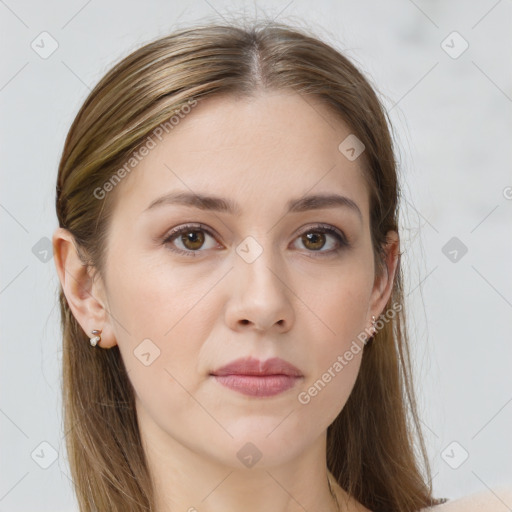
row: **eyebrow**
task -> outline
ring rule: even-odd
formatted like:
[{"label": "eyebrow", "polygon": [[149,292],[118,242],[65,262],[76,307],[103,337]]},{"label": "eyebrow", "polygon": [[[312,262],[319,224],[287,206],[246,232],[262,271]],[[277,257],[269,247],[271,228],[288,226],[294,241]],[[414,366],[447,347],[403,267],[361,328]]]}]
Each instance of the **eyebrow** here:
[{"label": "eyebrow", "polygon": [[[239,205],[230,199],[210,195],[185,192],[172,192],[156,199],[146,208],[146,212],[155,208],[166,205],[182,205],[196,208],[201,210],[223,212],[235,215],[241,215],[241,209]],[[356,203],[351,198],[336,194],[317,194],[289,200],[286,205],[286,213],[296,213],[319,209],[336,208],[344,208],[352,211],[357,214],[361,221],[363,220],[361,211]]]}]

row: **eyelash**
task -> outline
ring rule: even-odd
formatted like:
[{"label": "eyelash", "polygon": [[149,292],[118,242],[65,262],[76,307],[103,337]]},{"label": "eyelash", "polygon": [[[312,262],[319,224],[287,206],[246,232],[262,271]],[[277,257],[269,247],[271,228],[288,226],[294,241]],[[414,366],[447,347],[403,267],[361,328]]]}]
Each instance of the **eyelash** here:
[{"label": "eyelash", "polygon": [[[350,245],[342,232],[332,226],[325,224],[319,224],[308,228],[300,233],[296,238],[308,233],[320,233],[332,235],[338,242],[338,248],[327,251],[314,251],[310,250],[306,252],[313,253],[313,257],[325,257],[337,254]],[[201,224],[187,224],[174,229],[166,237],[163,241],[163,245],[169,245],[176,238],[180,235],[192,231],[204,231],[213,238],[216,236],[205,226]],[[194,251],[190,250],[186,251],[175,247],[170,247],[170,250],[179,254],[192,257],[196,257],[199,253],[205,251],[199,250]]]}]

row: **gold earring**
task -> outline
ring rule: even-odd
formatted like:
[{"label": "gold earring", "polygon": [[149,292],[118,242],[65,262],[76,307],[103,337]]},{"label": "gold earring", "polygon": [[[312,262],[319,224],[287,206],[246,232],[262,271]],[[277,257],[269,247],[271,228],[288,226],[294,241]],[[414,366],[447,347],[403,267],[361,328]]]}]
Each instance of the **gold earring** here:
[{"label": "gold earring", "polygon": [[95,347],[100,341],[101,343],[101,330],[94,330],[90,333],[94,336],[91,339],[90,337],[90,342],[91,346]]}]

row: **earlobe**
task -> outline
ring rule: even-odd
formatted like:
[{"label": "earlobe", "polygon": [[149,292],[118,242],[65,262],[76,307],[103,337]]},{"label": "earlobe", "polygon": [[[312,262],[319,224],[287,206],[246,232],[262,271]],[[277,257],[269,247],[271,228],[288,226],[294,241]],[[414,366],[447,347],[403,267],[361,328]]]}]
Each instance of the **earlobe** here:
[{"label": "earlobe", "polygon": [[90,339],[97,337],[92,331],[96,330],[102,332],[100,340],[96,340],[98,345],[104,348],[110,348],[117,344],[109,323],[109,315],[104,305],[105,301],[104,291],[99,276],[95,277],[92,268],[81,259],[73,235],[67,230],[63,228],[58,228],[53,235],[53,245],[54,259],[58,276],[72,314]]}]

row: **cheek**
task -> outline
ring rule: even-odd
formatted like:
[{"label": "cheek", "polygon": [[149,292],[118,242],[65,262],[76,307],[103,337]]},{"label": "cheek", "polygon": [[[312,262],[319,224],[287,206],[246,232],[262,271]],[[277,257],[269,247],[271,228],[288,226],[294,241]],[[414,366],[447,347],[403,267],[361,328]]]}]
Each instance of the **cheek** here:
[{"label": "cheek", "polygon": [[306,383],[297,396],[298,403],[303,407],[309,408],[309,415],[321,420],[325,428],[331,423],[341,411],[349,397],[357,378],[362,358],[363,349],[360,345],[334,357],[328,366],[324,367],[320,373]]},{"label": "cheek", "polygon": [[321,325],[320,330],[316,334],[311,332],[311,344],[315,347],[311,352],[312,370],[301,389],[297,399],[301,406],[309,408],[309,414],[320,419],[327,426],[334,420],[344,406],[353,388],[359,372],[366,334],[364,329],[369,327],[366,317],[371,293],[371,273],[362,266],[355,265],[339,273],[338,277],[333,273],[329,281],[316,281],[322,284],[315,293],[309,295],[310,304]]},{"label": "cheek", "polygon": [[[172,338],[176,338],[178,332],[186,338],[197,335],[200,330],[197,311],[201,309],[203,301],[215,283],[215,279],[211,272],[172,268],[169,264],[164,264],[133,254],[132,258],[125,258],[122,266],[111,267],[110,280],[109,306],[117,324],[116,330],[121,342],[130,337],[132,343],[148,338],[159,344],[167,345]],[[195,327],[187,332],[182,332],[191,328],[190,323],[195,319]]]},{"label": "cheek", "polygon": [[172,271],[163,272],[161,266],[142,265],[134,258],[124,260],[124,265],[110,268],[109,301],[117,342],[131,382],[140,401],[155,411],[172,410],[179,415],[180,408],[186,411],[190,406],[184,388],[193,393],[197,384],[198,358],[202,343],[207,336],[206,328],[214,320],[207,315],[214,315],[213,310],[207,311],[205,297],[214,284],[212,276],[200,276],[192,284],[188,273]]},{"label": "cheek", "polygon": [[361,330],[361,323],[357,321],[355,316],[351,316],[347,310],[332,317],[334,329],[336,329],[336,336],[329,340],[323,340],[321,344],[315,344],[314,358],[315,364],[297,394],[297,401],[306,416],[313,419],[325,429],[334,421],[345,405],[355,384],[359,372],[364,346],[363,341],[357,337]]},{"label": "cheek", "polygon": [[[305,286],[299,287],[301,283],[297,282],[298,294],[321,324],[321,329],[318,334],[323,333],[318,337],[325,345],[323,352],[327,358],[332,358],[333,354],[344,350],[366,328],[368,310],[372,289],[372,278],[371,269],[366,268],[362,265],[348,265],[343,268],[328,271],[327,275],[317,276],[315,280],[308,279]],[[323,360],[324,365],[329,361]]]}]

